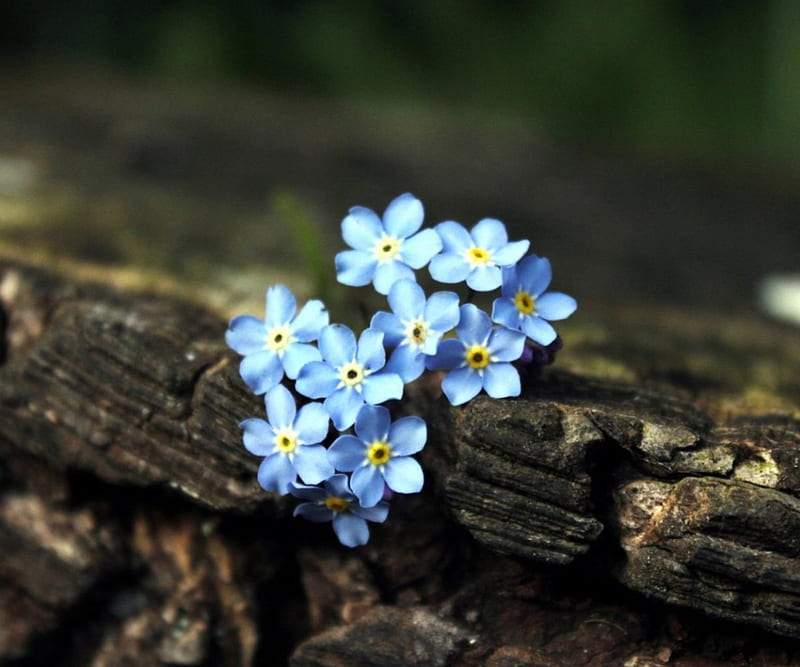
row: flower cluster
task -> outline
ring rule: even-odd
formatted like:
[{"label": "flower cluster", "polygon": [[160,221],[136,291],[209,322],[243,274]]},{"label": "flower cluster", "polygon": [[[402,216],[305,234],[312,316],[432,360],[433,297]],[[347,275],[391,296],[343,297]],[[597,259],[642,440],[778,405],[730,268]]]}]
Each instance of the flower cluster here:
[{"label": "flower cluster", "polygon": [[[226,333],[227,344],[242,356],[240,376],[255,394],[264,394],[266,419],[253,418],[242,421],[244,447],[262,459],[257,480],[266,491],[294,496],[302,500],[294,514],[318,522],[330,521],[341,544],[352,547],[365,544],[370,536],[367,521],[382,523],[387,517],[392,495],[416,493],[423,489],[424,473],[414,456],[427,444],[427,426],[419,416],[405,416],[394,421],[383,403],[403,396],[404,386],[428,371],[446,371],[440,388],[452,405],[464,405],[483,390],[492,398],[519,396],[521,389],[520,366],[550,362],[560,342],[551,322],[565,319],[577,309],[575,299],[563,293],[546,291],[552,278],[549,260],[528,253],[529,240],[510,242],[503,222],[487,217],[470,229],[449,220],[420,231],[425,214],[421,202],[408,192],[391,201],[382,218],[369,208],[353,207],[342,222],[342,236],[350,249],[337,253],[335,261],[338,282],[351,286],[371,285],[387,298],[390,311],[375,312],[368,327],[358,334],[344,324],[333,323],[320,300],[309,300],[299,311],[293,293],[283,285],[268,287],[265,320],[247,315],[233,318]],[[466,283],[469,290],[466,300],[453,291],[436,291],[427,297],[414,272],[427,266],[433,280],[448,284]],[[474,293],[499,290],[489,314],[470,302]]]}]

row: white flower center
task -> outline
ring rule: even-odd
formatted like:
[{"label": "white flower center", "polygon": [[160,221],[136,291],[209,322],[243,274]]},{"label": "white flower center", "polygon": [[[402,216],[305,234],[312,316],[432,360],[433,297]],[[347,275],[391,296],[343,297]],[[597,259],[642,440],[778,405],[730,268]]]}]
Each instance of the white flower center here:
[{"label": "white flower center", "polygon": [[265,339],[264,348],[280,353],[284,351],[294,340],[291,330],[288,324],[275,326],[267,332]]},{"label": "white flower center", "polygon": [[353,387],[358,389],[366,376],[368,375],[368,371],[361,364],[354,360],[341,366],[337,370],[340,381],[340,386]]},{"label": "white flower center", "polygon": [[379,263],[386,263],[394,259],[399,253],[402,247],[403,239],[399,239],[395,237],[391,237],[384,233],[376,243],[373,249],[373,254]]},{"label": "white flower center", "polygon": [[421,319],[418,319],[404,322],[405,328],[404,336],[407,343],[418,348],[422,348],[427,339],[432,333],[428,326],[427,322]]}]

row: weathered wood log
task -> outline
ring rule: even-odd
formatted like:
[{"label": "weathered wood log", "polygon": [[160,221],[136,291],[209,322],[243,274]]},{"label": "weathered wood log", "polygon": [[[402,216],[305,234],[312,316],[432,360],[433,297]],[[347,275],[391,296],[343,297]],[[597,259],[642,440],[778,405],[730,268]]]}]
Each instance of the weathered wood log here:
[{"label": "weathered wood log", "polygon": [[[615,579],[635,593],[794,637],[800,636],[798,415],[797,342],[794,332],[765,323],[693,318],[674,328],[658,313],[625,314],[571,330],[575,339],[556,369],[527,382],[523,397],[498,402],[482,397],[459,409],[433,397],[435,382],[412,388],[406,408],[427,416],[431,432],[423,459],[429,482],[423,495],[396,499],[389,523],[374,528],[370,546],[354,552],[335,546],[328,533],[289,519],[291,503],[261,492],[254,481],[257,462],[242,449],[237,422],[264,409],[237,378],[237,358],[223,347],[223,318],[181,300],[75,283],[18,263],[0,265],[0,297],[4,319],[5,362],[0,369],[0,444],[5,462],[0,490],[0,657],[45,661],[64,650],[80,664],[242,664],[293,657],[294,665],[357,663],[390,654],[396,662],[491,664],[562,661],[576,643],[586,646],[588,665],[637,657],[655,664],[674,650],[692,650],[662,607],[653,607],[657,633],[636,624],[623,603],[594,602],[558,618],[569,579],[576,576],[600,598]],[[751,633],[750,645],[789,662],[795,648]],[[548,632],[530,633],[531,623],[555,624]],[[624,631],[587,632],[594,622]],[[759,356],[751,361],[737,353],[755,348]],[[378,636],[372,644],[354,641],[365,634]],[[610,338],[616,342],[606,350],[596,341]],[[522,558],[523,566],[498,554]],[[627,604],[642,605],[632,592]],[[392,628],[392,642],[380,641]]]},{"label": "weathered wood log", "polygon": [[[800,664],[799,644],[757,628],[797,637],[798,365],[797,332],[755,319],[746,296],[767,271],[796,269],[800,200],[795,189],[739,175],[723,180],[710,174],[558,150],[523,131],[480,128],[455,118],[418,114],[411,121],[322,104],[307,105],[241,90],[201,92],[109,77],[51,76],[16,71],[0,73],[0,248],[26,263],[0,262],[0,461],[0,661],[13,665],[224,665],[385,661],[476,665],[559,664]],[[421,495],[394,498],[390,517],[363,549],[344,550],[326,528],[290,519],[291,502],[262,493],[254,481],[257,462],[242,449],[237,422],[264,409],[237,378],[237,359],[221,344],[225,318],[187,301],[209,303],[227,313],[261,310],[265,283],[288,282],[302,295],[326,296],[337,319],[350,295],[320,293],[334,276],[303,249],[302,229],[338,249],[338,221],[350,203],[380,207],[400,190],[411,190],[424,199],[428,222],[499,215],[513,234],[557,259],[557,288],[579,295],[582,310],[562,328],[567,348],[540,381],[529,379],[521,399],[496,402],[483,398],[458,410],[435,398],[435,383],[410,388],[407,409],[428,417],[432,436],[423,456],[428,481]],[[663,303],[731,309],[740,319],[666,310]],[[87,283],[86,278],[115,284],[121,291]],[[711,615],[750,624],[713,621]]]}]

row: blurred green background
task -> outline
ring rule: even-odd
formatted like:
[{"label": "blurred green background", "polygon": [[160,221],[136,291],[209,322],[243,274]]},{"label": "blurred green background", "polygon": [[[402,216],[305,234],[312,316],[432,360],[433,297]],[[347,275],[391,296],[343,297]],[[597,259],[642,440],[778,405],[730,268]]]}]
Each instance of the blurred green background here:
[{"label": "blurred green background", "polygon": [[121,0],[6,0],[0,4],[0,45],[5,63],[40,64],[53,60],[98,62],[115,70],[201,84],[233,82],[312,97],[333,97],[350,101],[388,102],[396,106],[434,106],[509,124],[521,123],[558,142],[593,148],[723,163],[729,158],[775,162],[794,169],[800,162],[800,5],[797,0],[646,0],[606,3],[584,0],[563,1],[415,0],[400,1],[244,0],[125,1]]}]

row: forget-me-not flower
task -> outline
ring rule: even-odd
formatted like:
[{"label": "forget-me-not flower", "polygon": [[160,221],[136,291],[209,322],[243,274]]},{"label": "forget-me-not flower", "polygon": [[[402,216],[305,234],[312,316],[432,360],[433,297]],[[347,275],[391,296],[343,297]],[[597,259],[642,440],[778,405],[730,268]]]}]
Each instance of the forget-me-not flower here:
[{"label": "forget-me-not flower", "polygon": [[401,280],[393,285],[387,297],[393,312],[380,311],[373,316],[371,326],[385,332],[384,345],[394,348],[386,367],[386,371],[398,373],[406,384],[417,379],[425,369],[425,356],[435,354],[442,335],[456,326],[459,320],[459,299],[457,294],[445,291],[433,293],[427,301],[424,292],[416,282],[409,280]]},{"label": "forget-me-not flower", "polygon": [[306,501],[298,505],[294,511],[294,516],[301,516],[313,522],[324,522],[331,521],[334,532],[341,543],[346,546],[353,547],[366,544],[369,538],[368,521],[383,523],[388,515],[389,504],[383,500],[372,507],[364,508],[349,488],[346,475],[336,474],[325,481],[322,487],[290,484],[290,494]]},{"label": "forget-me-not flower", "polygon": [[262,394],[280,383],[285,373],[290,379],[295,379],[302,367],[307,363],[321,358],[319,351],[311,342],[316,340],[322,328],[328,324],[329,317],[322,302],[318,300],[309,300],[295,317],[297,302],[291,291],[283,285],[269,287],[266,294],[266,313],[264,321],[249,315],[238,316],[232,319],[226,332],[226,342],[231,348],[244,357],[240,365],[240,374],[249,387],[257,394]]},{"label": "forget-me-not flower", "polygon": [[240,426],[244,430],[243,439],[245,447],[253,454],[266,457],[259,466],[258,481],[265,490],[285,494],[289,484],[296,481],[298,474],[305,483],[317,484],[333,474],[334,470],[328,460],[325,447],[320,444],[327,435],[329,427],[329,414],[322,404],[310,403],[303,406],[297,411],[294,398],[286,387],[278,385],[265,394],[265,402],[268,421],[253,418],[243,421]]},{"label": "forget-me-not flower", "polygon": [[526,240],[509,243],[505,226],[501,221],[490,218],[480,220],[469,232],[462,224],[452,221],[441,222],[434,229],[441,238],[443,245],[443,252],[432,259],[429,268],[431,275],[435,280],[445,283],[457,283],[466,280],[467,286],[476,291],[490,291],[500,286],[502,281],[501,267],[513,265],[528,251],[530,241]]},{"label": "forget-me-not flower", "polygon": [[576,310],[577,304],[574,298],[566,294],[558,292],[545,292],[551,280],[552,274],[550,263],[548,259],[530,255],[514,266],[503,269],[503,283],[501,296],[493,302],[492,320],[511,329],[520,329],[530,338],[537,343],[546,346],[553,342],[558,334],[548,320],[555,321],[567,318]]},{"label": "forget-me-not flower", "polygon": [[310,362],[302,368],[297,379],[296,388],[298,392],[313,399],[322,398],[336,428],[341,431],[352,425],[360,408],[365,402],[373,405],[400,398],[403,392],[403,381],[397,373],[381,372],[385,364],[384,333],[376,329],[369,328],[363,331],[357,343],[354,333],[346,325],[334,324],[326,327],[320,332],[319,347],[323,360]]},{"label": "forget-me-not flower", "polygon": [[452,405],[460,405],[472,399],[483,389],[494,399],[520,395],[521,385],[518,371],[511,363],[521,357],[525,342],[525,334],[502,327],[493,327],[488,315],[473,304],[466,304],[461,307],[461,319],[456,329],[458,339],[447,339],[442,341],[436,355],[425,360],[427,368],[433,370],[451,369],[442,382],[442,389]]},{"label": "forget-me-not flower", "polygon": [[424,448],[427,436],[426,422],[417,417],[403,417],[392,423],[388,409],[382,406],[365,405],[359,410],[355,425],[355,435],[342,435],[335,440],[328,450],[328,458],[337,470],[351,472],[351,487],[363,507],[371,507],[377,504],[384,495],[384,485],[396,493],[415,493],[422,489],[424,478],[420,464],[410,456]]},{"label": "forget-me-not flower", "polygon": [[404,278],[414,279],[413,269],[422,268],[442,249],[442,241],[433,229],[428,229],[418,232],[424,217],[422,202],[407,192],[393,200],[388,206],[381,220],[373,210],[363,207],[352,207],[341,224],[344,241],[353,249],[339,252],[335,258],[337,278],[343,285],[362,286],[373,282],[375,290],[386,295],[395,282]]}]

